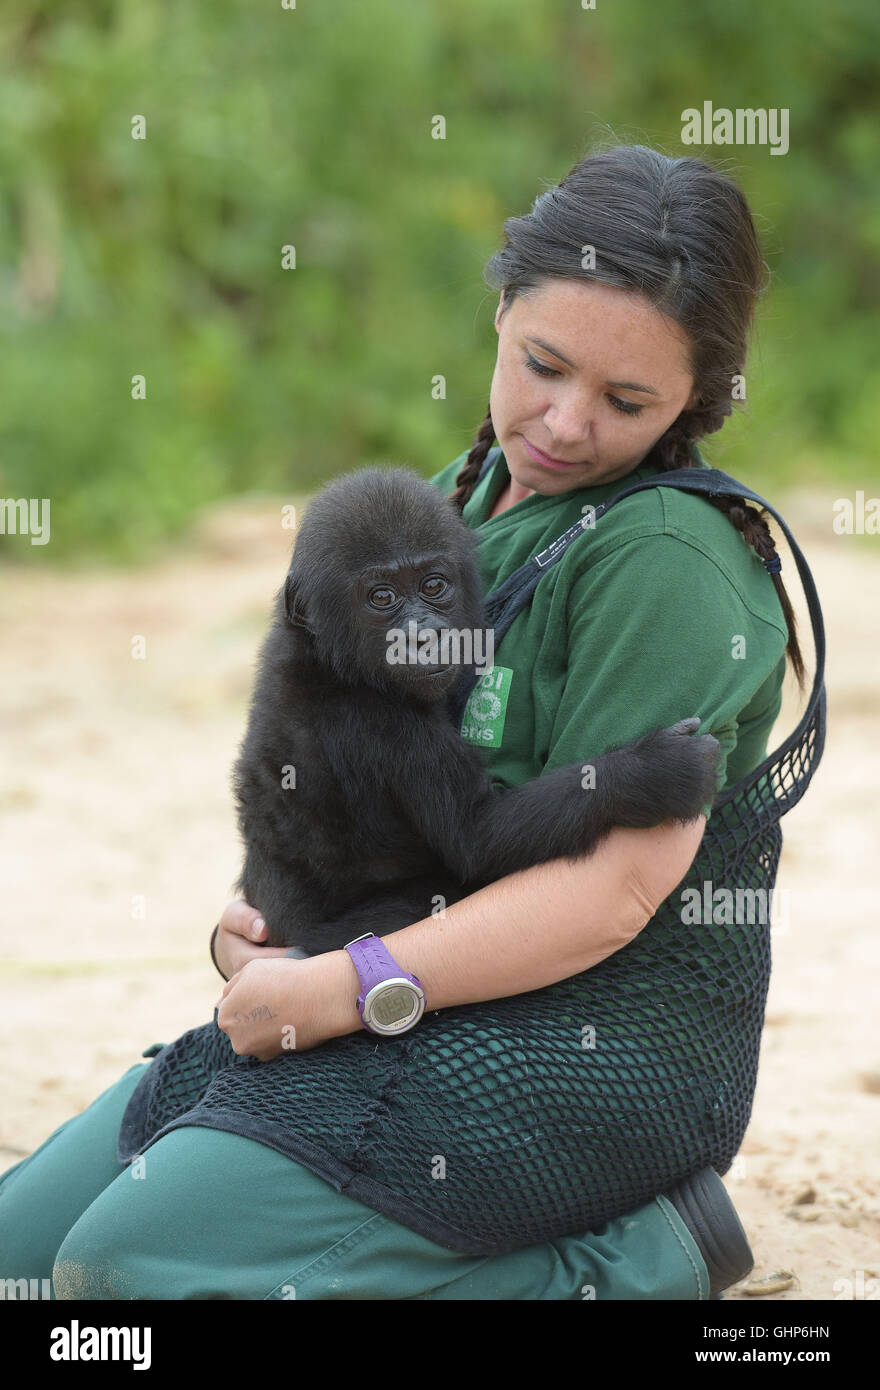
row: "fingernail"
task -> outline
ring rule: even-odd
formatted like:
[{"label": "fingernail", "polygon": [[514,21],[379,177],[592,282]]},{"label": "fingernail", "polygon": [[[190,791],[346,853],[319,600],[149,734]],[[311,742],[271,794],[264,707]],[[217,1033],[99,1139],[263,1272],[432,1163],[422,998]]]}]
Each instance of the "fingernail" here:
[{"label": "fingernail", "polygon": [[251,933],[254,938],[257,938],[262,930],[265,926],[265,922],[263,918],[259,917],[252,923]]}]

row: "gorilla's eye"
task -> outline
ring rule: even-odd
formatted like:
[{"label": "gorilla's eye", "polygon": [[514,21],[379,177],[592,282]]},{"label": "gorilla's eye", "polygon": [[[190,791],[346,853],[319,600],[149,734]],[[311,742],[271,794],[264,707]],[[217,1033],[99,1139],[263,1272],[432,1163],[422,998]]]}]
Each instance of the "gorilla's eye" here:
[{"label": "gorilla's eye", "polygon": [[420,587],[422,592],[428,597],[434,599],[438,598],[445,592],[448,587],[447,583],[441,576],[428,576],[423,581]]},{"label": "gorilla's eye", "polygon": [[397,596],[394,590],[386,586],[373,588],[369,595],[368,600],[371,605],[378,609],[386,609],[392,606],[396,600]]}]

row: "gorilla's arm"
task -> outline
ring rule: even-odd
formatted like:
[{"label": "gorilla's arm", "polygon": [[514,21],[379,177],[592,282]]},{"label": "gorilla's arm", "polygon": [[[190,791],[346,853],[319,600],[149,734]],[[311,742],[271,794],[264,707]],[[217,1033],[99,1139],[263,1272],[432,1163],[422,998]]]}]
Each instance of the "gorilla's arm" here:
[{"label": "gorilla's arm", "polygon": [[356,903],[329,914],[291,901],[289,883],[280,875],[275,921],[284,923],[287,938],[315,953],[337,948],[369,930],[384,936],[427,917],[438,899],[448,906],[478,888],[536,864],[566,857],[573,861],[589,855],[614,827],[649,828],[668,821],[692,822],[714,794],[717,741],[709,736],[694,737],[695,718],[655,732],[593,760],[592,788],[584,789],[583,764],[562,768],[509,791],[492,786],[478,751],[462,741],[452,726],[399,712],[393,738],[373,723],[362,704],[359,718],[336,727],[332,757],[347,775],[358,780],[367,769],[383,768],[387,784],[376,788],[376,822],[370,829],[379,837],[383,831],[382,806],[387,798],[437,858],[437,870],[360,895]]},{"label": "gorilla's arm", "polygon": [[477,750],[464,743],[450,724],[432,723],[407,730],[407,752],[392,761],[387,790],[408,820],[453,873],[466,885],[485,884],[518,870],[557,858],[587,856],[614,825],[645,829],[669,820],[689,821],[716,795],[715,764],[720,745],[710,735],[694,736],[700,721],[692,717],[666,729],[656,730],[623,747],[609,751],[587,765],[570,765],[508,790],[492,786]]}]

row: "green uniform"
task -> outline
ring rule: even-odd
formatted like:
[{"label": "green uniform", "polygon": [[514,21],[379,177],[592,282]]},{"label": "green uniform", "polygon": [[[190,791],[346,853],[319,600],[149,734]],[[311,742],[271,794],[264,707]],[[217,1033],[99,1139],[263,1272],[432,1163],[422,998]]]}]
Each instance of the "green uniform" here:
[{"label": "green uniform", "polygon": [[[590,759],[657,726],[698,714],[702,731],[720,741],[719,790],[740,780],[765,757],[768,734],[780,710],[788,630],[770,574],[725,515],[702,498],[679,490],[651,488],[622,500],[580,537],[542,577],[528,605],[517,616],[499,648],[495,673],[471,699],[463,721],[463,736],[485,747],[492,778],[510,787],[557,767]],[[463,516],[480,534],[479,568],[487,590],[498,586],[511,572],[581,518],[585,504],[594,506],[655,471],[646,465],[613,482],[552,497],[534,494],[487,521],[486,517],[510,475],[501,455],[465,505]],[[465,455],[432,479],[448,494]]]},{"label": "green uniform", "polygon": [[[426,1299],[700,1299],[709,1293],[705,1267],[685,1225],[663,1196],[592,1234],[560,1239],[489,1259],[452,1252],[335,1189],[302,1165],[241,1134],[189,1126],[174,1130],[148,1149],[140,1163],[120,1172],[114,1151],[122,1111],[144,1067],[140,1064],[0,1179],[0,1280],[49,1278],[61,1298]],[[771,579],[727,518],[700,498],[668,489],[646,491],[617,504],[547,572],[500,645],[494,669],[471,695],[462,721],[463,736],[487,749],[489,770],[497,782],[512,786],[565,763],[585,761],[647,730],[695,714],[723,746],[718,786],[733,784],[761,760],[780,703],[787,629]],[[463,514],[481,536],[480,567],[489,589],[578,520],[584,506],[594,505],[651,471],[643,466],[623,480],[550,498],[533,495],[489,521],[488,513],[509,476],[502,456],[476,489]],[[465,455],[431,480],[448,494]]]}]

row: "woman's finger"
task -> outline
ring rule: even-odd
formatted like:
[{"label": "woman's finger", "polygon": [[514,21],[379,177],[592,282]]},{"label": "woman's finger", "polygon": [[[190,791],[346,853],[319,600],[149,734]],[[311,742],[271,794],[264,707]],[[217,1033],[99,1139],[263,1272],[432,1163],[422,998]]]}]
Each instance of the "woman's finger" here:
[{"label": "woman's finger", "polygon": [[227,904],[220,919],[221,929],[257,942],[264,940],[266,935],[266,924],[259,912],[253,908],[243,899],[237,899]]},{"label": "woman's finger", "polygon": [[287,950],[283,947],[269,947],[250,940],[236,932],[225,932],[221,924],[215,945],[215,955],[222,974],[228,977],[239,971],[250,961],[272,957],[284,957]]}]

